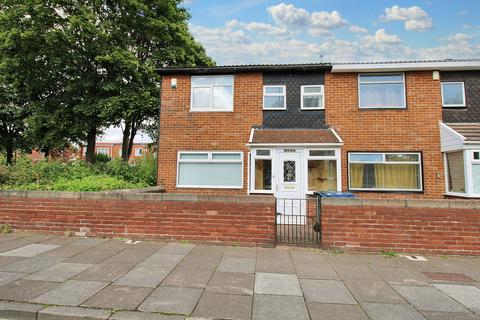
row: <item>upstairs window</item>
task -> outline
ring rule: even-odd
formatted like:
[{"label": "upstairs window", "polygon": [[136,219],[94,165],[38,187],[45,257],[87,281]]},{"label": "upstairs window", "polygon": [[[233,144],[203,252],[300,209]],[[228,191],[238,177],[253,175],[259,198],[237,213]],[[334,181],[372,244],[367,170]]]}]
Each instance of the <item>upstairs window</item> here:
[{"label": "upstairs window", "polygon": [[465,100],[465,91],[463,82],[442,82],[441,86],[442,96],[442,103],[443,107],[466,107]]},{"label": "upstairs window", "polygon": [[405,88],[404,73],[400,73],[396,74],[359,74],[359,107],[367,109],[370,108],[406,108]]},{"label": "upstairs window", "polygon": [[324,109],[324,85],[305,85],[301,87],[301,109],[305,110]]},{"label": "upstairs window", "polygon": [[233,89],[234,79],[233,75],[221,75],[217,76],[193,76],[191,80],[191,111],[233,111]]},{"label": "upstairs window", "polygon": [[264,86],[264,90],[263,109],[268,110],[282,110],[286,109],[286,87],[281,85],[276,86]]}]

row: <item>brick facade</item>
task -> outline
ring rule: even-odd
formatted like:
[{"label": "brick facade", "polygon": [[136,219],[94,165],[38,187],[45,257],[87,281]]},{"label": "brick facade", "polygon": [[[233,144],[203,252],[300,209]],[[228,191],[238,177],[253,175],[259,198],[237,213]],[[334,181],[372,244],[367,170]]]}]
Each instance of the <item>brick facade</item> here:
[{"label": "brick facade", "polygon": [[344,248],[349,250],[372,251],[392,250],[396,252],[468,255],[480,255],[480,205],[479,201],[437,200],[406,200],[388,200],[384,201],[376,200],[351,200],[327,199],[322,204],[322,239],[324,248]]},{"label": "brick facade", "polygon": [[[234,83],[234,112],[190,112],[190,75],[164,76],[162,86],[162,99],[160,123],[160,138],[158,164],[158,184],[162,185],[167,192],[204,193],[237,194],[246,194],[248,187],[248,150],[246,146],[248,142],[252,125],[260,126],[262,121],[263,78],[261,73],[250,73],[246,74],[235,74]],[[243,189],[214,189],[204,188],[200,189],[176,188],[177,160],[177,151],[242,151],[244,160],[243,181]],[[172,77],[177,79],[177,87],[173,90],[170,85]]]},{"label": "brick facade", "polygon": [[325,108],[327,125],[334,127],[344,142],[342,149],[342,186],[344,191],[348,191],[348,184],[347,153],[355,151],[360,152],[421,152],[423,161],[423,183],[424,193],[401,193],[369,192],[357,193],[362,197],[374,198],[383,197],[410,198],[414,197],[431,198],[442,198],[445,187],[443,160],[440,148],[440,140],[439,123],[442,119],[440,81],[432,79],[432,71],[405,73],[407,109],[391,109],[373,110],[358,109],[358,73],[333,73],[327,72],[325,78]]},{"label": "brick facade", "polygon": [[110,196],[105,194],[36,192],[21,193],[24,197],[19,196],[14,192],[3,192],[0,196],[0,224],[9,224],[16,230],[62,235],[66,232],[84,232],[88,236],[111,237],[124,237],[144,239],[183,240],[214,243],[270,246],[274,245],[274,234],[275,218],[273,198],[243,197],[225,197],[218,199],[177,195],[147,194],[114,195]]}]

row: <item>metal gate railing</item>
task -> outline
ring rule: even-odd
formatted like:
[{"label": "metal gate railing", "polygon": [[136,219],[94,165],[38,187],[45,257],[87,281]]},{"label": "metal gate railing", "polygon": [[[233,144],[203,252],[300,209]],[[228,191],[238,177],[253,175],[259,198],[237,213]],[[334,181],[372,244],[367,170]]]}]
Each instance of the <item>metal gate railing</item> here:
[{"label": "metal gate railing", "polygon": [[318,246],[321,242],[321,234],[320,199],[316,197],[307,197],[309,198],[299,199],[276,198],[275,204],[276,210],[276,242],[279,244],[284,244],[304,246]]}]

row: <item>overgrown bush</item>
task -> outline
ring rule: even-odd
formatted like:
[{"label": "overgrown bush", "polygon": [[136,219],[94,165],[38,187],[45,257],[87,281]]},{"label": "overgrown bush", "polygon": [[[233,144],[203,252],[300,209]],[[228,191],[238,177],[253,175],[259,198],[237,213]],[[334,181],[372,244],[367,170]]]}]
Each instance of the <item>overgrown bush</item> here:
[{"label": "overgrown bush", "polygon": [[132,163],[125,162],[121,159],[116,159],[105,162],[99,162],[94,165],[91,165],[82,160],[66,163],[44,160],[34,163],[26,157],[19,158],[15,164],[11,166],[4,166],[0,165],[0,189],[35,190],[96,191],[104,190],[138,188],[156,185],[156,163],[153,156],[148,156]]}]

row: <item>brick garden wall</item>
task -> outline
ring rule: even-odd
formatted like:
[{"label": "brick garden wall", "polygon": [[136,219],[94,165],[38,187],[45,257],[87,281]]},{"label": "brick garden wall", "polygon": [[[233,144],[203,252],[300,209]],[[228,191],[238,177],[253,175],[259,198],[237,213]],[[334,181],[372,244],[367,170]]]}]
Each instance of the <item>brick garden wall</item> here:
[{"label": "brick garden wall", "polygon": [[0,192],[0,224],[10,224],[14,230],[46,233],[63,234],[68,231],[80,235],[95,236],[164,239],[165,240],[183,240],[229,244],[270,246],[274,244],[274,201],[272,197],[237,197],[231,196],[221,197],[169,194],[126,194],[50,192]]},{"label": "brick garden wall", "polygon": [[344,248],[352,250],[371,251],[391,250],[398,252],[468,255],[480,255],[480,201],[470,200],[393,200],[327,199],[322,202],[322,215],[323,245],[327,248]]}]

